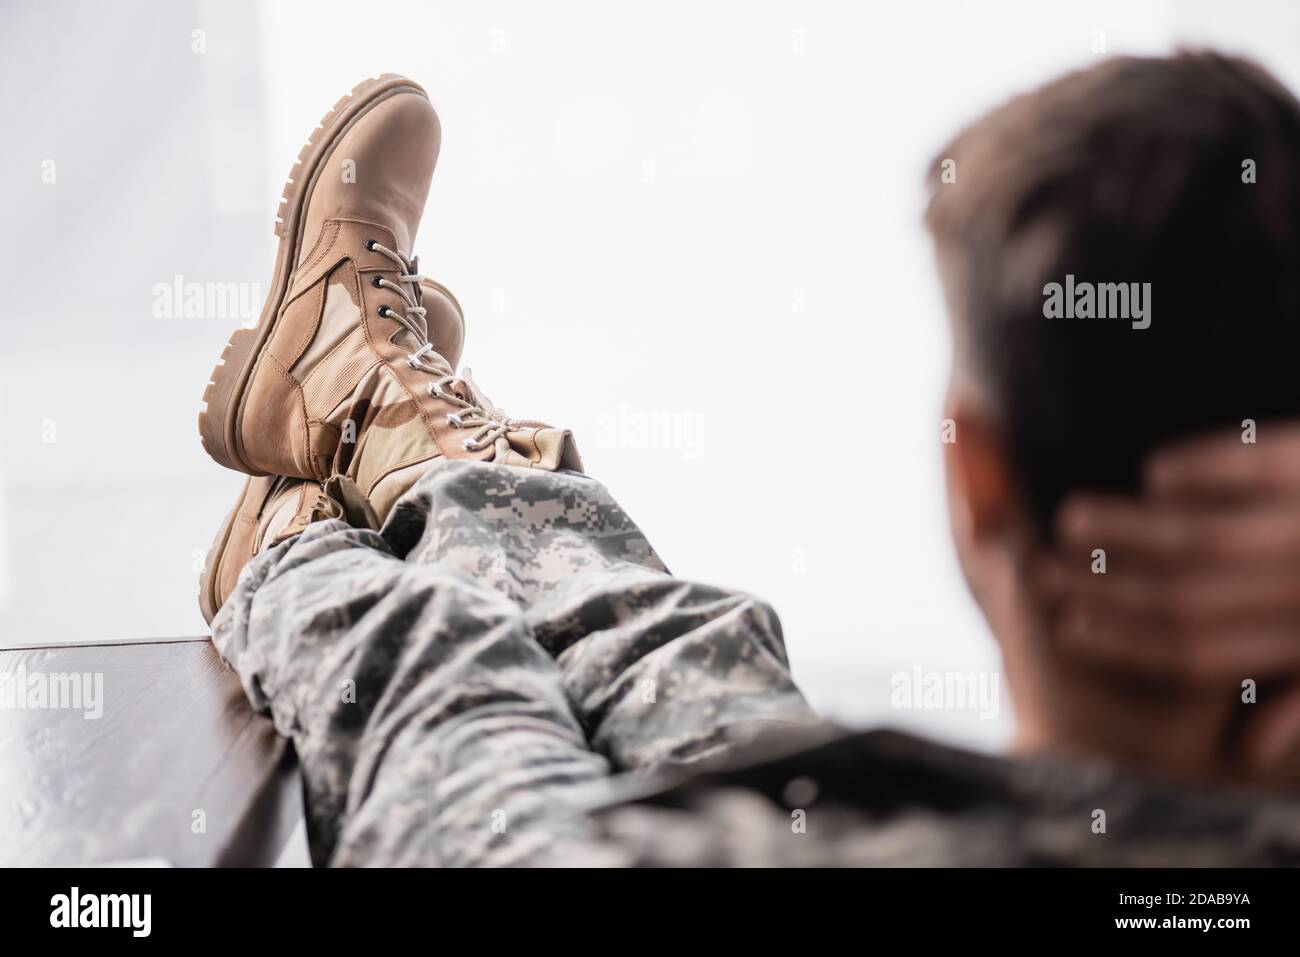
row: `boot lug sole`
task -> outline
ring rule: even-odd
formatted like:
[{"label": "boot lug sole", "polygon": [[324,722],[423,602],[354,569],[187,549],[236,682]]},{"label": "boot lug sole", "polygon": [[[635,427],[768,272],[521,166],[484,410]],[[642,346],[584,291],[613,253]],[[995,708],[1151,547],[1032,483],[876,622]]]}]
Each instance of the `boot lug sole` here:
[{"label": "boot lug sole", "polygon": [[222,602],[214,590],[221,563],[237,518],[249,493],[251,480],[246,480],[239,497],[220,529],[206,558],[200,578],[199,603],[201,612],[206,623],[210,625]]}]

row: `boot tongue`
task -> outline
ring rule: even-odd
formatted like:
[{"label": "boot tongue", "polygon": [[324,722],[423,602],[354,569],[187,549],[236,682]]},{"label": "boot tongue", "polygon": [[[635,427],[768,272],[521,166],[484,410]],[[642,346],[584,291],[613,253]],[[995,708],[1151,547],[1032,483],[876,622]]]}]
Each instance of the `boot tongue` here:
[{"label": "boot tongue", "polygon": [[423,359],[423,364],[430,369],[437,369],[442,375],[451,376],[455,375],[455,371],[447,360],[439,353],[436,350],[426,353]]},{"label": "boot tongue", "polygon": [[[408,313],[409,320],[420,330],[421,338],[419,339],[403,326],[400,332],[393,341],[414,354],[431,340],[427,315],[423,316]],[[445,374],[449,375],[455,373],[448,362],[436,351],[425,354],[424,363],[431,368],[445,369]],[[417,305],[423,305],[423,289],[419,283],[414,283],[414,294]],[[418,276],[418,256],[411,261],[411,272]]]},{"label": "boot tongue", "polygon": [[[454,375],[454,370],[446,359],[433,348],[422,354],[421,363],[427,373],[436,378]],[[399,333],[392,339],[410,355],[418,353],[426,344],[430,344],[426,331],[423,340],[419,339],[403,326]],[[427,330],[427,323],[415,317],[411,318],[422,330]]]},{"label": "boot tongue", "polygon": [[[409,353],[415,353],[422,347],[427,339],[427,335],[424,336],[424,341],[417,337],[404,327],[401,330],[393,339],[394,343],[400,346]],[[419,322],[412,316],[412,320],[418,326]]]}]

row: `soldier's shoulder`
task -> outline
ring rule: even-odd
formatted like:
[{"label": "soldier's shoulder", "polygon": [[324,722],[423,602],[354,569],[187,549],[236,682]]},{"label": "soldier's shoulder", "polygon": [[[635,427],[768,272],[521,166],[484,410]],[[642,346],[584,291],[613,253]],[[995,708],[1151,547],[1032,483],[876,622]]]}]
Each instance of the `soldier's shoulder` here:
[{"label": "soldier's shoulder", "polygon": [[710,763],[643,783],[597,815],[598,827],[642,864],[886,865],[971,865],[1300,864],[1300,804],[1178,786],[1099,762],[1042,758],[1015,758],[972,752],[893,730],[855,732],[825,725],[768,733]]}]

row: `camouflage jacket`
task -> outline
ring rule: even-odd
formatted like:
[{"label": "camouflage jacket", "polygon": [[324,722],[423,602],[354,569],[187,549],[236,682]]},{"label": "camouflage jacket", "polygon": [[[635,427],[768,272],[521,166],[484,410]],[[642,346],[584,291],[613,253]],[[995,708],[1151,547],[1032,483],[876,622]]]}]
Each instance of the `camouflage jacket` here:
[{"label": "camouflage jacket", "polygon": [[889,730],[847,734],[827,726],[815,731],[768,736],[729,756],[725,764],[677,780],[634,786],[593,812],[598,835],[595,845],[575,849],[566,862],[656,866],[1211,866],[1300,865],[1300,802],[1175,787],[1102,764],[980,755]]}]

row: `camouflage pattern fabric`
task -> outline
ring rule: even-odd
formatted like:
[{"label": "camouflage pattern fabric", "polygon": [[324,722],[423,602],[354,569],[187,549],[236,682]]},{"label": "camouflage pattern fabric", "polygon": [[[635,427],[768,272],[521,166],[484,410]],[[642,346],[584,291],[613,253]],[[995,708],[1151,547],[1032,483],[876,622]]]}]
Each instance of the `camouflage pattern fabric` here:
[{"label": "camouflage pattern fabric", "polygon": [[771,608],[751,596],[674,579],[604,487],[584,475],[442,460],[413,486],[378,533],[326,520],[253,560],[213,624],[216,645],[239,674],[249,698],[295,743],[303,769],[313,861],[341,865],[1219,865],[1300,864],[1300,808],[1296,803],[1177,789],[1099,764],[975,755],[894,732],[850,734],[814,721],[790,677],[779,624]]},{"label": "camouflage pattern fabric", "polygon": [[967,752],[891,730],[849,734],[826,727],[795,734],[770,733],[724,757],[715,768],[695,768],[682,780],[610,797],[603,807],[589,809],[594,827],[579,841],[558,850],[551,863],[632,866],[948,866],[1228,867],[1300,865],[1300,805],[1293,799],[1251,797],[1160,782],[1104,763],[1041,757],[1009,758]]},{"label": "camouflage pattern fabric", "polygon": [[582,475],[445,459],[434,464],[398,503],[380,532],[353,528],[338,520],[321,521],[252,561],[212,625],[215,645],[236,670],[251,701],[295,744],[303,769],[313,861],[345,865],[455,865],[541,863],[590,836],[593,825],[581,808],[605,790],[613,772],[642,773],[697,761],[750,738],[765,724],[811,723],[812,716],[790,677],[778,619],[768,605],[748,595],[672,578],[634,524],[599,483]]}]

